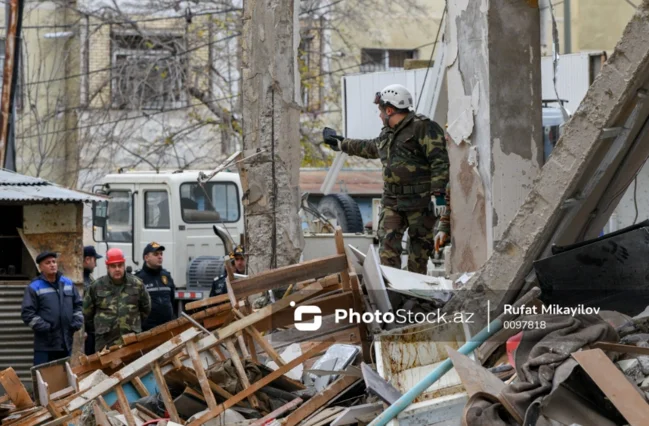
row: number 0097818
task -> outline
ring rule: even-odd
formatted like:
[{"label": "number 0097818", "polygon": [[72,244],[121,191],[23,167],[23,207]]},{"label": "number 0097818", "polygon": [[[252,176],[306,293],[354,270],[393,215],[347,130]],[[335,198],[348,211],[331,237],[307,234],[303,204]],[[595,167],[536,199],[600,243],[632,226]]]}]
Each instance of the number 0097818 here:
[{"label": "number 0097818", "polygon": [[544,329],[548,326],[545,321],[518,321],[515,320],[511,321],[504,321],[503,328],[508,329],[528,330],[539,329]]}]

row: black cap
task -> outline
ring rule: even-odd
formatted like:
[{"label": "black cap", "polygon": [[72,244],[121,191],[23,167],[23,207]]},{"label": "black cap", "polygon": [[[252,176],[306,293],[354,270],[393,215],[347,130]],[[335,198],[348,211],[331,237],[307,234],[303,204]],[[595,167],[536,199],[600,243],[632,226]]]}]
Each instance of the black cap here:
[{"label": "black cap", "polygon": [[51,251],[43,251],[45,252],[41,252],[36,258],[36,263],[39,264],[46,259],[52,257],[56,258],[58,257],[56,253]]},{"label": "black cap", "polygon": [[147,245],[143,251],[143,258],[147,253],[152,253],[158,251],[164,251],[165,247],[156,242],[152,242],[148,244]]},{"label": "black cap", "polygon": [[99,259],[103,257],[97,253],[95,248],[93,247],[95,246],[85,246],[84,249],[84,258],[87,257],[93,257],[97,259]]}]

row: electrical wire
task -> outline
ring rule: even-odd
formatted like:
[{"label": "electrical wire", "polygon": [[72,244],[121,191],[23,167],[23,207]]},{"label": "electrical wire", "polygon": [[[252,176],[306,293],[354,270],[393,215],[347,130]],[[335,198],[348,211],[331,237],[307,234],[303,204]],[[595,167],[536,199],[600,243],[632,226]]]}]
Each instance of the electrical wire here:
[{"label": "electrical wire", "polygon": [[426,82],[431,66],[433,59],[434,53],[436,50],[437,45],[441,31],[442,25],[444,23],[444,19],[447,11],[447,5],[445,5],[435,39],[433,48],[432,49],[429,61],[421,88],[417,102],[415,108],[417,112],[419,104],[421,100]]}]

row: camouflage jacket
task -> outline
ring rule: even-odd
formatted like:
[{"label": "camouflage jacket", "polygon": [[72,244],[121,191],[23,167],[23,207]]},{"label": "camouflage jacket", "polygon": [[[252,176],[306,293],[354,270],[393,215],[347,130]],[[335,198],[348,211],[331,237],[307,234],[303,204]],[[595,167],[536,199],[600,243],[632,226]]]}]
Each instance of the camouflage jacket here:
[{"label": "camouflage jacket", "polygon": [[90,286],[84,297],[83,312],[86,323],[93,323],[96,341],[95,348],[98,352],[105,347],[123,343],[122,336],[131,333],[138,333],[142,331],[142,322],[147,318],[151,311],[151,302],[150,297],[140,279],[127,273],[124,284],[116,284],[106,275],[94,281]]},{"label": "camouflage jacket", "polygon": [[371,159],[380,158],[383,166],[384,187],[382,201],[383,206],[400,211],[412,211],[428,209],[431,201],[431,196],[435,190],[444,191],[449,178],[449,163],[443,130],[438,124],[424,116],[411,112],[393,129],[385,126],[378,138],[366,140],[343,139],[340,150],[348,154]]},{"label": "camouflage jacket", "polygon": [[450,222],[451,207],[450,203],[451,198],[450,183],[446,185],[446,190],[444,196],[446,205],[444,213],[441,216],[437,228],[438,232],[445,232],[448,236],[451,233]]}]

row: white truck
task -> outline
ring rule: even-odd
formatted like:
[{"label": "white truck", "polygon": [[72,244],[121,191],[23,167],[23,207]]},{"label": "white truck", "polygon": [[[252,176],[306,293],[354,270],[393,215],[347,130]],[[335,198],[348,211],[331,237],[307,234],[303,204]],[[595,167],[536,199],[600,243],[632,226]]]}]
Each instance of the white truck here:
[{"label": "white truck", "polygon": [[[147,244],[153,241],[165,246],[164,267],[170,271],[177,287],[176,298],[180,301],[196,300],[208,297],[213,279],[222,273],[224,257],[230,251],[233,244],[239,244],[245,231],[240,178],[237,173],[221,172],[212,177],[202,188],[198,183],[200,171],[164,171],[160,172],[132,172],[109,174],[94,188],[95,192],[108,196],[109,201],[97,202],[93,205],[93,235],[98,253],[104,255],[109,248],[119,248],[123,250],[127,264],[133,271],[143,266],[142,251]],[[304,260],[336,253],[333,234],[305,232]],[[352,244],[365,253],[373,240],[372,234],[345,234],[345,241]],[[104,262],[98,262],[94,275],[101,276],[106,273]]]}]

